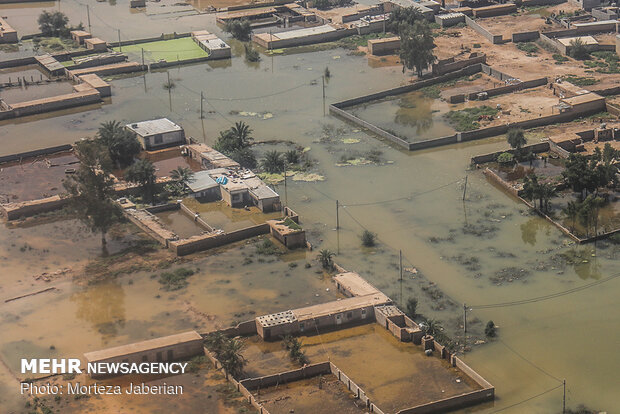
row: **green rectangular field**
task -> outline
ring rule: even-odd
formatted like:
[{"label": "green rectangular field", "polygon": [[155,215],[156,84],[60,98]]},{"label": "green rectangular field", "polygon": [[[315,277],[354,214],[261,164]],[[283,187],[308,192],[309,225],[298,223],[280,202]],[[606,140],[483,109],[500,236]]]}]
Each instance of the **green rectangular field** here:
[{"label": "green rectangular field", "polygon": [[[158,41],[133,45],[127,45],[122,47],[122,52],[127,53],[132,59],[141,60],[142,48],[144,51],[144,58],[146,62],[156,62],[162,60],[169,62],[188,60],[208,56],[208,53],[199,47],[191,37]],[[121,51],[121,48],[116,47],[112,50]]]}]

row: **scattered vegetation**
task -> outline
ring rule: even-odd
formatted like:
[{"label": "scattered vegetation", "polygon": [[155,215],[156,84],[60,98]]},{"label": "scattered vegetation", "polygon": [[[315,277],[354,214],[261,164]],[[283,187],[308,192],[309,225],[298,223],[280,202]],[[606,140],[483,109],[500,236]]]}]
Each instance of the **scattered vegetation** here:
[{"label": "scattered vegetation", "polygon": [[410,298],[407,300],[406,307],[406,314],[409,318],[414,319],[417,314],[417,310],[418,302],[417,298]]},{"label": "scattered vegetation", "polygon": [[234,338],[229,338],[220,332],[216,332],[208,335],[204,341],[207,348],[214,353],[216,357],[221,363],[226,375],[226,380],[230,374],[235,378],[238,378],[242,375],[244,366],[247,362],[241,354],[244,344],[240,339]]},{"label": "scattered vegetation", "polygon": [[479,121],[483,119],[491,119],[498,113],[497,109],[484,105],[483,106],[466,108],[456,111],[450,111],[445,115],[448,120],[454,127],[458,131],[471,131],[480,128],[480,124]]},{"label": "scattered vegetation", "polygon": [[224,31],[229,33],[236,39],[242,41],[246,41],[250,40],[250,36],[252,32],[252,29],[249,20],[245,19],[235,19],[227,22],[224,26]]},{"label": "scattered vegetation", "polygon": [[559,65],[564,63],[568,61],[569,59],[563,55],[556,53],[555,52],[552,56],[556,63],[556,65]]},{"label": "scattered vegetation", "polygon": [[563,77],[564,80],[573,84],[577,86],[587,86],[597,84],[598,80],[592,77],[584,77],[572,75],[567,75]]},{"label": "scattered vegetation", "polygon": [[280,173],[284,171],[286,166],[286,162],[284,158],[281,153],[275,150],[267,151],[261,163],[261,167],[265,172],[272,173]]},{"label": "scattered vegetation", "polygon": [[491,338],[496,336],[496,327],[493,321],[491,320],[490,319],[487,323],[484,331],[486,336]]},{"label": "scattered vegetation", "polygon": [[497,162],[501,164],[512,164],[514,161],[514,157],[511,153],[505,152],[504,152],[497,157]]},{"label": "scattered vegetation", "polygon": [[302,366],[306,364],[308,360],[305,354],[301,349],[301,342],[295,337],[288,335],[284,337],[282,342],[284,347],[288,350],[290,359],[295,362]]},{"label": "scattered vegetation", "polygon": [[585,43],[580,38],[576,38],[570,41],[570,48],[568,52],[569,56],[575,59],[580,60],[584,60],[590,57],[589,52]]},{"label": "scattered vegetation", "polygon": [[260,56],[259,52],[255,49],[253,48],[251,44],[246,44],[244,45],[245,55],[245,59],[249,62],[256,62],[260,61]]},{"label": "scattered vegetation", "polygon": [[65,14],[59,11],[50,12],[45,10],[38,16],[38,22],[41,33],[45,36],[55,36],[68,37],[70,29],[67,26],[69,19]]},{"label": "scattered vegetation", "polygon": [[281,253],[281,252],[278,248],[271,240],[266,238],[261,242],[263,243],[258,243],[256,250],[257,254],[266,256],[271,255],[276,255]]},{"label": "scattered vegetation", "polygon": [[289,217],[286,217],[283,222],[286,226],[293,230],[302,230],[302,228],[299,224],[294,221]]},{"label": "scattered vegetation", "polygon": [[217,140],[214,146],[215,149],[228,156],[240,164],[241,166],[252,169],[256,167],[257,163],[256,158],[250,147],[253,141],[252,130],[248,125],[243,122],[236,122],[234,126],[229,129],[224,131],[220,131],[220,135]]},{"label": "scattered vegetation", "polygon": [[166,291],[173,291],[180,290],[188,285],[187,277],[188,278],[194,274],[193,270],[185,268],[179,268],[172,272],[165,272],[161,274],[159,279],[159,283],[162,284],[162,289]]},{"label": "scattered vegetation", "polygon": [[376,245],[376,234],[368,230],[364,230],[360,237],[361,237],[361,241],[363,246],[366,247],[372,247]]},{"label": "scattered vegetation", "polygon": [[535,53],[539,51],[539,50],[538,46],[534,43],[530,42],[525,42],[523,43],[518,43],[517,46],[518,49],[525,52],[529,55],[533,55]]},{"label": "scattered vegetation", "polygon": [[321,264],[323,268],[324,269],[332,271],[333,267],[334,267],[333,258],[336,254],[327,249],[322,249],[317,256],[317,258]]}]

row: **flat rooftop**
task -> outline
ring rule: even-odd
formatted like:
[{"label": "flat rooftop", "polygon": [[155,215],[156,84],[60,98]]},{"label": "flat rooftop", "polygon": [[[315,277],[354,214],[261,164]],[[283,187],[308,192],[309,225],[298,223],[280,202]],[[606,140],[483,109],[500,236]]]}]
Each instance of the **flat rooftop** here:
[{"label": "flat rooftop", "polygon": [[341,313],[364,307],[382,305],[391,302],[390,298],[378,291],[377,293],[370,295],[347,298],[334,301],[322,304],[296,309],[291,311],[300,322],[318,317]]},{"label": "flat rooftop", "polygon": [[178,131],[182,131],[183,128],[166,118],[161,118],[159,119],[151,120],[128,124],[125,126],[140,136],[144,137],[151,136],[156,134],[160,134]]},{"label": "flat rooftop", "polygon": [[200,171],[195,173],[194,173],[192,181],[187,184],[192,192],[198,192],[206,190],[211,188],[220,187],[211,176],[208,171]]},{"label": "flat rooftop", "polygon": [[186,332],[158,338],[143,341],[121,346],[85,353],[84,356],[89,362],[100,361],[121,356],[143,352],[150,350],[184,343],[198,340],[202,340],[202,336],[195,331]]},{"label": "flat rooftop", "polygon": [[364,296],[381,292],[373,286],[358,274],[354,272],[344,272],[346,273],[341,273],[334,276],[333,280],[338,284],[345,290],[349,292],[354,296]]},{"label": "flat rooftop", "polygon": [[[330,25],[324,25],[320,26],[300,29],[277,33],[273,33],[273,38],[282,40],[289,39],[300,38],[318,34],[328,33],[331,32],[336,31],[336,29]],[[269,34],[265,32],[266,35],[269,36]]]}]

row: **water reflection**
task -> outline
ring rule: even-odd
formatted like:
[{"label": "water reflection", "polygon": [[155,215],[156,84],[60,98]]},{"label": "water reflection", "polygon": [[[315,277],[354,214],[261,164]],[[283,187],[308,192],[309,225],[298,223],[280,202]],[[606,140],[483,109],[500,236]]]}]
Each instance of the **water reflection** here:
[{"label": "water reflection", "polygon": [[415,127],[415,134],[419,135],[429,130],[433,126],[433,122],[432,113],[433,115],[432,105],[433,101],[429,99],[421,99],[412,95],[408,95],[401,99],[398,105],[401,108],[397,110],[394,121],[399,124]]},{"label": "water reflection", "polygon": [[70,299],[76,303],[76,316],[80,319],[92,324],[93,328],[101,334],[104,339],[116,336],[120,330],[124,328],[126,319],[125,310],[125,293],[122,285],[117,280],[104,282],[84,289],[73,294]]},{"label": "water reflection", "polygon": [[522,241],[526,244],[530,244],[531,246],[535,246],[537,242],[537,234],[538,230],[542,229],[546,229],[545,233],[548,237],[550,234],[550,229],[549,225],[537,217],[536,217],[529,220],[525,223],[520,225]]}]

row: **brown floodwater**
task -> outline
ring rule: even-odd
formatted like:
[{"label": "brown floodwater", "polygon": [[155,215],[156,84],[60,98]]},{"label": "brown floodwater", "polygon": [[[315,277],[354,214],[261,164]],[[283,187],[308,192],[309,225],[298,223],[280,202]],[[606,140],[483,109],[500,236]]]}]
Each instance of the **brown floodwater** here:
[{"label": "brown floodwater", "polygon": [[[410,153],[395,149],[353,126],[325,114],[328,103],[404,84],[408,80],[399,67],[370,67],[365,57],[351,56],[343,49],[304,48],[304,53],[264,56],[259,64],[245,64],[240,47],[234,47],[234,59],[169,69],[176,86],[170,93],[161,86],[168,80],[165,71],[112,79],[113,95],[110,104],[0,123],[1,155],[72,142],[95,133],[100,122],[115,119],[126,123],[165,115],[183,126],[197,140],[212,144],[220,131],[241,120],[251,125],[256,140],[289,140],[309,149],[308,154],[319,163],[315,168],[327,180],[314,183],[287,181],[288,204],[300,214],[313,246],[338,252],[337,262],[360,273],[402,305],[411,297],[419,298],[419,312],[442,321],[448,333],[461,330],[462,304],[474,307],[467,318],[476,321],[471,328],[481,330],[489,319],[499,325],[499,339],[473,348],[463,359],[496,387],[496,403],[472,408],[465,412],[487,413],[519,403],[504,413],[547,413],[561,410],[562,388],[527,400],[567,380],[567,406],[581,404],[618,414],[616,346],[620,341],[619,279],[615,279],[571,294],[515,306],[474,309],[476,305],[503,303],[566,291],[618,273],[619,247],[602,241],[595,246],[575,246],[553,226],[528,212],[525,206],[498,190],[478,171],[467,171],[471,156],[508,149],[504,136]],[[199,265],[205,276],[189,279],[198,289],[163,293],[157,280],[137,273],[117,280],[125,294],[108,301],[104,288],[92,285],[93,295],[101,297],[98,306],[124,308],[125,319],[107,309],[106,323],[86,320],[87,311],[77,312],[80,287],[66,286],[62,291],[39,295],[2,305],[2,360],[10,366],[22,347],[43,354],[54,343],[58,353],[69,355],[193,327],[221,326],[251,317],[250,311],[265,314],[311,302],[320,290],[322,299],[330,283],[302,266],[316,255],[305,252],[291,271],[282,260],[260,263],[256,256],[243,268],[244,250],[226,249],[209,265]],[[32,286],[16,284],[16,280],[95,255],[97,236],[86,243],[68,236],[57,247],[52,223],[46,227],[15,232],[2,228],[3,291],[29,292]],[[212,15],[150,17],[144,13],[130,14],[126,5],[89,1],[93,33],[109,41],[116,41],[118,25],[123,39],[160,35],[164,23],[167,31],[209,30],[221,34]],[[1,12],[23,33],[36,31],[36,17],[49,3],[26,6],[4,5]],[[358,166],[336,166],[343,155],[368,153],[381,150],[383,163]],[[57,252],[43,260],[18,249],[33,239]],[[55,4],[74,21],[85,21],[85,8],[70,0]],[[363,226],[379,235],[378,247],[362,250],[359,239]],[[214,322],[197,322],[179,310],[191,305],[199,312],[217,316]],[[591,266],[579,266],[558,256],[571,249],[579,256],[589,255]],[[405,267],[415,267],[419,273],[405,272],[405,280],[398,282],[398,249],[403,251]],[[320,79],[327,65],[332,73],[323,103]],[[440,301],[429,294],[430,281],[445,294]],[[336,200],[340,201],[340,231],[336,228]],[[204,119],[200,119],[200,91],[204,91]],[[463,179],[468,175],[467,197],[463,203]],[[13,398],[13,393],[0,393],[0,399]],[[0,54],[2,60],[23,52]],[[228,295],[227,278],[236,293]],[[70,236],[78,229],[64,228]]]}]

